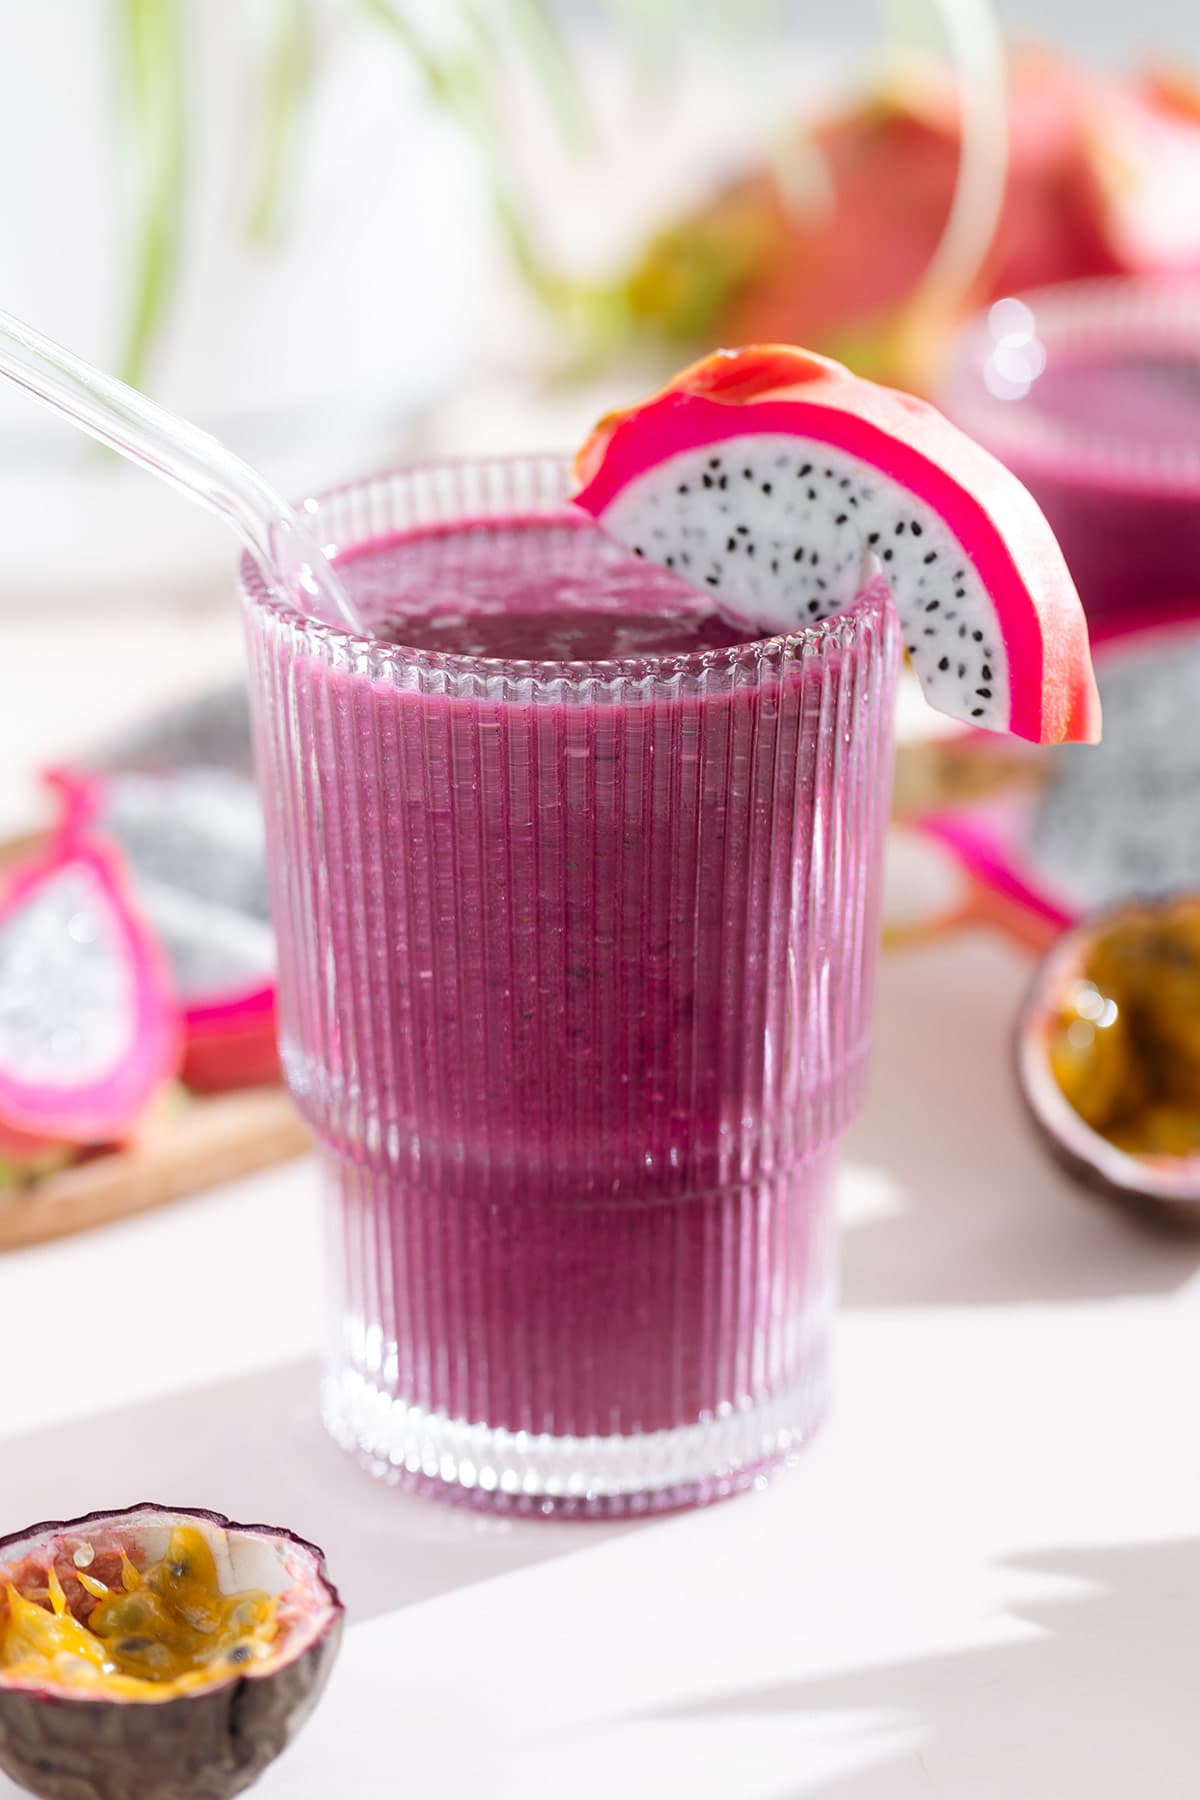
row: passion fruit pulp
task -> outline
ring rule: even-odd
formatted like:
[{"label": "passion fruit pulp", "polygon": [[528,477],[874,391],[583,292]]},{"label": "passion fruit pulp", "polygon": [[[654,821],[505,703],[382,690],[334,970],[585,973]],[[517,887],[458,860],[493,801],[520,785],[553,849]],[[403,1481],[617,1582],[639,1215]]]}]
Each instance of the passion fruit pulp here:
[{"label": "passion fruit pulp", "polygon": [[1089,1183],[1160,1219],[1200,1226],[1200,896],[1180,896],[1169,900],[1126,905],[1084,921],[1058,939],[1036,973],[1018,1028],[1017,1063],[1021,1088],[1032,1115],[1061,1161]]},{"label": "passion fruit pulp", "polygon": [[44,1800],[225,1800],[247,1788],[291,1740],[315,1705],[335,1659],[342,1630],[342,1607],[317,1548],[283,1529],[233,1523],[219,1514],[144,1504],[125,1510],[36,1525],[0,1541],[0,1769]]}]

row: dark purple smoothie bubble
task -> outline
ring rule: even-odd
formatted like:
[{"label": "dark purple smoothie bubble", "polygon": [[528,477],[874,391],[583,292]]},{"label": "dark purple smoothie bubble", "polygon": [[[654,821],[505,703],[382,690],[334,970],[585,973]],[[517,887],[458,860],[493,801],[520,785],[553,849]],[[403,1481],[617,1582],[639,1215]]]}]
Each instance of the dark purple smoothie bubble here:
[{"label": "dark purple smoothie bubble", "polygon": [[1113,618],[1185,599],[1197,591],[1200,560],[1200,282],[1115,279],[1065,285],[998,302],[963,331],[952,350],[936,399],[952,419],[1004,461],[1033,492],[1058,537],[1091,618]]}]

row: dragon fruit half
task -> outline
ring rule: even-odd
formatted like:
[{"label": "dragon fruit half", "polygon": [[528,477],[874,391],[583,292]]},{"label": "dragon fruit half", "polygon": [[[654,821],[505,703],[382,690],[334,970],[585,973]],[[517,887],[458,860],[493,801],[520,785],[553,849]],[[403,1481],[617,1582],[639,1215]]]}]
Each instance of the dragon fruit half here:
[{"label": "dragon fruit half", "polygon": [[980,882],[1044,926],[1046,940],[1093,912],[1134,901],[1200,891],[1200,843],[1195,830],[1195,798],[1200,780],[1200,715],[1195,704],[1200,685],[1200,616],[1189,607],[1166,610],[1151,618],[1111,625],[1096,635],[1095,666],[1106,717],[1106,739],[1096,752],[1083,756],[1068,747],[1056,751],[1037,785],[1024,780],[1011,788],[922,818],[920,828],[949,848]]},{"label": "dragon fruit half", "polygon": [[872,566],[886,577],[913,666],[932,705],[972,724],[1044,743],[1098,738],[1099,711],[1082,606],[1050,528],[1030,495],[1004,467],[922,401],[859,378],[827,359],[787,346],[757,346],[716,354],[692,366],[645,404],[601,421],[577,458],[578,504],[633,552],[672,569],[766,631],[792,630],[842,610],[852,602]]},{"label": "dragon fruit half", "polygon": [[78,844],[56,848],[49,856],[12,873],[0,898],[0,1150],[7,1159],[36,1158],[48,1144],[110,1143],[126,1140],[177,1072],[180,1048],[177,1011],[158,945],[130,901],[118,862],[101,845]]},{"label": "dragon fruit half", "polygon": [[266,1082],[279,1077],[275,1033],[275,949],[268,917],[261,810],[252,779],[230,769],[196,767],[149,773],[128,771],[81,775],[59,771],[50,778],[60,803],[60,838],[66,843],[99,841],[116,847],[128,868],[139,908],[161,944],[182,1012],[185,1040],[183,1079],[194,1089],[209,1091]]}]

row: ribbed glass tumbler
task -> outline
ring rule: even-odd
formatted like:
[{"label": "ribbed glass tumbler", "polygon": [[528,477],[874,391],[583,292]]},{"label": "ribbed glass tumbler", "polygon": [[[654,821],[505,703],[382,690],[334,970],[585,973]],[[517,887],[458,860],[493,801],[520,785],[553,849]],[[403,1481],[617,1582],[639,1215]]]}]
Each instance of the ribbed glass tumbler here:
[{"label": "ribbed glass tumbler", "polygon": [[[250,565],[243,572],[256,736],[279,946],[281,1039],[287,1081],[319,1144],[328,1188],[331,1336],[322,1399],[328,1427],[375,1471],[426,1490],[524,1510],[621,1514],[705,1499],[743,1487],[799,1446],[822,1415],[835,1284],[834,1163],[838,1139],[859,1104],[868,1040],[891,760],[896,627],[881,584],[836,621],[762,643],[609,663],[522,663],[454,656],[354,638],[289,612]],[[338,492],[320,504],[320,536],[343,547],[438,524],[563,514],[567,473],[551,459],[416,470]]]}]

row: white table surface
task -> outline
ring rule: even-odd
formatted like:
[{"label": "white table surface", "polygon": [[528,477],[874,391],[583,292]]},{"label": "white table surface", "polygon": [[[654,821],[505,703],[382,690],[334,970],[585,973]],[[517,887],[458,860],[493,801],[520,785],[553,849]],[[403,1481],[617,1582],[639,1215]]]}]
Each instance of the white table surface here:
[{"label": "white table surface", "polygon": [[[871,1099],[847,1144],[843,1184],[844,1288],[832,1420],[800,1464],[765,1491],[688,1515],[620,1526],[490,1519],[377,1487],[326,1441],[314,1413],[321,1263],[316,1170],[304,1161],[87,1237],[0,1258],[0,1528],[151,1498],[284,1523],[323,1544],[349,1607],[346,1644],[316,1717],[256,1790],[266,1800],[476,1799],[673,1800],[1195,1800],[1200,1788],[1200,1416],[1190,1382],[1200,1365],[1200,1246],[1156,1238],[1073,1190],[1029,1140],[1010,1086],[1008,1032],[1027,963],[1007,942],[978,933],[883,959]],[[145,697],[237,660],[234,622],[201,616],[158,626],[73,627],[59,641],[60,686],[48,705],[44,634],[7,624],[0,630],[0,826],[29,816],[32,762],[129,710],[131,643]]]}]

